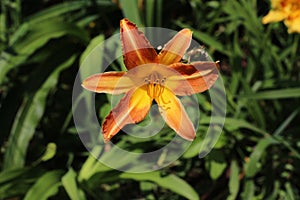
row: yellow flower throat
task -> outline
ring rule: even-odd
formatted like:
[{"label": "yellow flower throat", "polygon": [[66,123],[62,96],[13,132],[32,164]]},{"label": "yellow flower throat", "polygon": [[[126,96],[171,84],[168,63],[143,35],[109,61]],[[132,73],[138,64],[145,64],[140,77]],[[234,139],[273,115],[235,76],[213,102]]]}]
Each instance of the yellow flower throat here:
[{"label": "yellow flower throat", "polygon": [[166,77],[161,77],[160,73],[154,72],[148,76],[144,81],[146,83],[147,87],[147,92],[148,96],[152,98],[153,99],[157,98],[161,96],[164,90],[164,84],[166,80]]},{"label": "yellow flower throat", "polygon": [[157,80],[154,82],[152,82],[148,81],[147,84],[147,92],[148,96],[149,96],[153,99],[157,98],[161,96],[164,90],[164,86],[161,84],[164,79],[162,80]]},{"label": "yellow flower throat", "polygon": [[166,80],[166,77],[161,78],[159,74],[155,73],[154,73],[149,76],[150,77],[145,78],[146,88],[148,96],[150,97],[159,103],[161,108],[164,110],[170,109],[171,108],[166,105],[172,102],[169,99],[168,101],[163,98],[167,98],[163,96],[164,91],[168,88],[165,88],[164,84]]}]

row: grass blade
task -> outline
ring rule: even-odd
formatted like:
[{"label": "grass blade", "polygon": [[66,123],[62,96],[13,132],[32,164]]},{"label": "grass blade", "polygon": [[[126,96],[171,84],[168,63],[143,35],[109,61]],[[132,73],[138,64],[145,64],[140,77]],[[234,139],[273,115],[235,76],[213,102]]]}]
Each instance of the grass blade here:
[{"label": "grass blade", "polygon": [[18,112],[11,131],[8,142],[9,144],[4,156],[3,169],[9,169],[14,168],[23,167],[25,162],[26,157],[26,153],[28,145],[42,116],[45,108],[46,99],[49,91],[56,85],[60,72],[71,65],[75,60],[77,56],[73,56],[54,71],[52,73],[45,82],[35,94],[26,96],[22,105]]},{"label": "grass blade", "polygon": [[46,200],[50,197],[57,193],[60,185],[61,185],[61,182],[60,182],[63,171],[59,170],[54,170],[56,171],[50,171],[46,173],[38,179],[36,183],[32,186],[25,196],[24,199],[25,200]]},{"label": "grass blade", "polygon": [[143,25],[139,12],[139,5],[138,0],[129,0],[131,1],[125,0],[120,0],[121,5],[122,9],[123,15],[131,21],[135,23],[138,27],[143,27]]},{"label": "grass blade", "polygon": [[248,177],[253,177],[257,173],[259,169],[258,165],[261,158],[263,154],[270,145],[278,143],[277,141],[270,137],[269,137],[262,139],[256,146],[250,157],[248,162],[246,163],[244,167],[245,169],[245,176]]},{"label": "grass blade", "polygon": [[192,199],[195,200],[199,199],[199,197],[197,193],[187,182],[173,174],[168,175],[164,176],[161,175],[161,172],[157,171],[153,172],[136,174],[138,173],[124,173],[120,174],[120,178],[127,179],[132,179],[138,181],[150,181],[154,182],[162,187],[170,190],[188,199]]},{"label": "grass blade", "polygon": [[70,168],[68,172],[62,177],[62,183],[71,200],[84,200],[86,199],[84,194],[83,192],[78,186],[76,182],[76,179],[77,175],[75,171],[71,168]]},{"label": "grass blade", "polygon": [[299,98],[300,96],[300,88],[290,88],[286,89],[282,89],[265,91],[264,91],[252,94],[244,95],[238,96],[242,98],[257,99],[273,99],[290,98]]}]

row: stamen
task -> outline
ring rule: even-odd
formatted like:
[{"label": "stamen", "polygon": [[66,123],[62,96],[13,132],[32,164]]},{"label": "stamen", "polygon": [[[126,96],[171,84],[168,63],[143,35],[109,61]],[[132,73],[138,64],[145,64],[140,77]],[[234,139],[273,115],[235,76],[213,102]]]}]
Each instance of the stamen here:
[{"label": "stamen", "polygon": [[[144,81],[147,85],[147,95],[151,97],[152,98],[160,98],[162,103],[165,104],[171,103],[170,102],[170,101],[165,100],[162,96],[162,95],[164,91],[164,86],[163,86],[166,80],[166,77],[164,77],[161,79],[158,78],[154,79],[155,75],[154,77],[155,73],[154,75],[150,75],[150,76],[144,79]],[[167,109],[169,108],[165,108],[165,106],[164,105],[164,109]],[[156,77],[158,77],[157,75]]]},{"label": "stamen", "polygon": [[166,77],[165,77],[161,80],[160,84],[163,85],[164,85],[165,81],[166,81]]},{"label": "stamen", "polygon": [[147,84],[147,95],[150,96],[149,89],[149,84]]},{"label": "stamen", "polygon": [[148,96],[153,97],[154,93],[154,85],[151,83],[149,83],[149,91],[150,95]]},{"label": "stamen", "polygon": [[161,96],[164,90],[164,86],[161,86],[160,84],[159,93],[158,91],[158,96]]},{"label": "stamen", "polygon": [[160,95],[157,94],[159,89],[159,84],[156,85],[154,82],[154,93],[153,91],[154,95],[153,98],[155,98]]}]

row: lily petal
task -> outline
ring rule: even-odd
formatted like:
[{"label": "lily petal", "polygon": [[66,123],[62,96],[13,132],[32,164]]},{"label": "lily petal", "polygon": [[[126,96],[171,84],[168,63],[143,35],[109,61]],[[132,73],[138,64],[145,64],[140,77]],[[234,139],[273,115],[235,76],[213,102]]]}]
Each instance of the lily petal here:
[{"label": "lily petal", "polygon": [[124,93],[130,90],[134,85],[130,78],[126,77],[126,72],[106,72],[104,73],[96,74],[89,77],[83,81],[82,86],[86,89],[94,92],[101,93],[119,94]]},{"label": "lily petal", "polygon": [[180,136],[185,139],[190,141],[194,139],[196,135],[195,130],[192,123],[187,114],[183,106],[180,101],[171,91],[166,88],[164,88],[164,90],[160,96],[156,98],[155,99],[155,100],[159,106],[159,109],[162,116],[168,125]]},{"label": "lily petal", "polygon": [[179,62],[190,45],[192,37],[192,31],[191,31],[188,29],[183,29],[174,36],[164,47],[159,54],[158,57],[159,62],[162,64],[168,65],[174,63]]},{"label": "lily petal", "polygon": [[178,63],[173,64],[168,67],[178,72],[177,75],[172,76],[167,78],[165,85],[177,95],[184,96],[202,92],[208,90],[215,82],[218,78],[218,64],[214,62],[203,62],[199,62],[195,62],[190,64]]},{"label": "lily petal", "polygon": [[288,28],[288,32],[291,33],[300,33],[300,9],[297,14],[296,12],[297,16],[296,14],[295,17],[291,17],[286,19],[284,22]]},{"label": "lily petal", "polygon": [[262,22],[264,24],[266,24],[272,22],[277,22],[282,20],[286,18],[289,15],[286,12],[278,10],[271,10],[267,15],[263,17]]},{"label": "lily petal", "polygon": [[145,37],[143,33],[139,31],[135,24],[126,19],[122,19],[120,22],[121,31],[121,37],[123,53],[123,57],[125,65],[127,68],[129,70],[137,66],[148,63],[154,63],[157,56],[157,55],[156,51]]},{"label": "lily petal", "polygon": [[120,101],[114,109],[110,113],[106,118],[103,124],[102,129],[104,140],[106,143],[123,128],[127,124],[137,123],[141,121],[145,118],[149,111],[152,103],[152,100],[147,94],[146,86],[142,86],[142,87],[135,89],[130,90]]}]

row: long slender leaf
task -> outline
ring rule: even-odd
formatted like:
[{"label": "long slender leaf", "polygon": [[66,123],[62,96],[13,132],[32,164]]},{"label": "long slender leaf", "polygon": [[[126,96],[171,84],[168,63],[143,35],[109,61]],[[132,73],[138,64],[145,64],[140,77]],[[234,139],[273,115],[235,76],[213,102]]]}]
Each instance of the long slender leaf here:
[{"label": "long slender leaf", "polygon": [[[86,43],[87,43],[89,39],[86,33],[81,29],[77,27],[72,24],[56,20],[49,20],[45,22],[34,24],[26,23],[21,26],[19,31],[25,32],[21,34],[17,32],[15,33],[16,37],[11,40],[11,44],[12,48],[16,51],[17,55],[12,54],[7,52],[1,52],[0,61],[0,85],[5,81],[5,77],[8,72],[12,69],[17,67],[24,62],[25,62],[28,57],[42,46],[46,44],[50,39],[61,37],[65,35],[72,35],[79,38]],[[23,27],[29,27],[25,29]]]},{"label": "long slender leaf", "polygon": [[23,195],[27,192],[31,185],[30,184],[44,174],[44,170],[41,169],[36,167],[35,168],[25,167],[26,168],[13,169],[5,170],[0,173],[0,199],[6,199],[10,197],[15,196]]},{"label": "long slender leaf", "polygon": [[267,137],[259,142],[252,153],[248,161],[245,166],[245,173],[246,177],[252,177],[258,172],[259,168],[258,163],[259,165],[259,160],[260,160],[267,147],[271,146],[270,145],[278,143],[277,141],[270,137]]},{"label": "long slender leaf", "polygon": [[247,94],[239,96],[239,97],[243,98],[256,99],[272,99],[289,98],[299,98],[300,96],[300,88],[289,88],[287,89],[270,90],[268,91],[259,92],[252,94]]},{"label": "long slender leaf", "polygon": [[26,195],[25,194],[24,200],[46,200],[50,197],[54,195],[58,192],[59,187],[61,184],[60,180],[63,173],[63,171],[61,170],[56,170],[54,171],[50,171],[46,173],[38,179],[36,183],[32,186]]},{"label": "long slender leaf", "polygon": [[233,200],[237,197],[240,185],[239,178],[239,168],[237,163],[234,159],[231,163],[230,170],[229,188],[230,195],[227,198],[227,200]]},{"label": "long slender leaf", "polygon": [[162,176],[160,172],[159,171],[155,171],[155,172],[144,173],[140,174],[134,173],[124,173],[120,174],[120,178],[128,179],[132,179],[138,181],[151,181],[156,183],[161,186],[161,187],[166,188],[188,199],[192,199],[195,200],[199,199],[199,197],[197,193],[187,182],[173,174]]},{"label": "long slender leaf", "polygon": [[50,75],[46,81],[41,87],[34,95],[30,95],[26,96],[22,105],[17,114],[16,120],[13,125],[8,143],[10,144],[8,148],[5,153],[3,168],[8,169],[14,168],[23,167],[25,162],[27,148],[30,140],[35,132],[35,128],[36,128],[43,114],[45,107],[46,99],[49,92],[56,84],[58,80],[58,77],[61,71],[68,67],[73,63],[77,56],[73,56],[68,60],[60,66]]},{"label": "long slender leaf", "polygon": [[245,183],[244,190],[242,194],[243,199],[242,197],[242,199],[247,200],[252,200],[254,199],[255,189],[255,185],[252,179],[248,180]]},{"label": "long slender leaf", "polygon": [[84,194],[82,190],[79,188],[77,183],[76,180],[77,175],[75,171],[71,168],[70,168],[68,172],[62,177],[62,183],[69,196],[71,200],[84,200],[86,199]]},{"label": "long slender leaf", "polygon": [[129,0],[131,1],[125,0],[120,0],[124,17],[125,17],[134,22],[138,27],[142,27],[143,24],[139,13],[139,5],[138,0]]},{"label": "long slender leaf", "polygon": [[297,115],[299,113],[300,109],[296,109],[298,110],[293,111],[289,117],[274,131],[274,135],[276,136],[282,133],[284,130],[291,122]]}]

